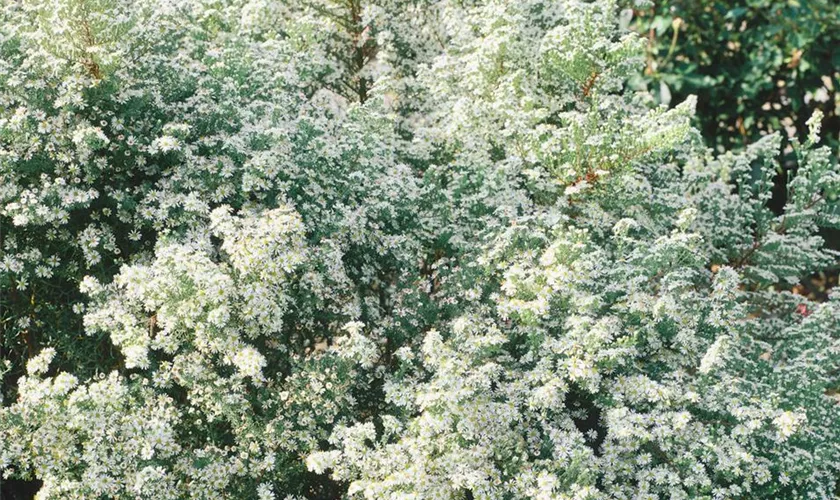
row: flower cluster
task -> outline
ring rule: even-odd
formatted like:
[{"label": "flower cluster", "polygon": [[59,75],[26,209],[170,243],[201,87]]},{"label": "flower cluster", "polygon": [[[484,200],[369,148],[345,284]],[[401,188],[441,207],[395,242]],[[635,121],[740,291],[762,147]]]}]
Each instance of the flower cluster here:
[{"label": "flower cluster", "polygon": [[38,498],[258,499],[530,499],[534,500],[832,498],[840,477],[840,294],[820,304],[788,291],[806,275],[838,263],[838,254],[825,248],[820,228],[840,226],[840,171],[830,148],[818,147],[821,117],[813,116],[805,143],[792,142],[798,164],[780,209],[771,209],[780,138],[771,134],[741,151],[712,155],[690,124],[696,102],[656,107],[652,95],[624,88],[643,63],[644,42],[624,30],[615,0],[313,0],[25,0],[0,3],[0,267],[4,382],[0,411],[0,474],[42,482]]}]

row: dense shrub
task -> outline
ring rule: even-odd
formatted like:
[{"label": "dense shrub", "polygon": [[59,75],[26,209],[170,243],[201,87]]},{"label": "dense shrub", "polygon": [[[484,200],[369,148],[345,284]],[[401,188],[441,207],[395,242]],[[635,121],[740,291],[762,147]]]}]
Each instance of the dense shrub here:
[{"label": "dense shrub", "polygon": [[840,226],[840,172],[830,148],[819,146],[823,114],[810,116],[804,140],[789,142],[798,164],[780,214],[769,207],[782,136],[768,133],[739,152],[712,153],[691,123],[697,102],[692,96],[671,108],[625,84],[645,67],[645,40],[622,27],[621,6],[612,0],[274,2],[265,0],[7,0],[0,17],[0,220],[2,224],[3,342],[7,376],[0,418],[0,467],[5,477],[41,480],[40,498],[323,498],[456,499],[833,498],[840,469],[840,295],[820,304],[786,290],[810,273],[837,263],[838,254],[824,248],[819,229]]}]

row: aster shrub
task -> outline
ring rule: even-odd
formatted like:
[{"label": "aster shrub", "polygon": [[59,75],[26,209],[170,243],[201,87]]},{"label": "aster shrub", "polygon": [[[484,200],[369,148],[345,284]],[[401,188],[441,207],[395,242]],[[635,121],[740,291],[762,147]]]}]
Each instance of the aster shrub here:
[{"label": "aster shrub", "polygon": [[820,144],[822,114],[812,115],[806,135],[790,142],[795,159],[782,210],[770,208],[782,137],[768,133],[739,152],[712,152],[694,127],[695,97],[670,107],[628,84],[645,69],[645,41],[627,28],[616,0],[380,0],[48,0],[0,0],[0,191],[3,389],[0,413],[0,470],[3,478],[37,481],[39,498],[260,499],[836,499],[840,468],[840,294],[818,303],[790,291],[804,276],[839,264],[819,231],[840,226],[840,173],[835,152]]}]

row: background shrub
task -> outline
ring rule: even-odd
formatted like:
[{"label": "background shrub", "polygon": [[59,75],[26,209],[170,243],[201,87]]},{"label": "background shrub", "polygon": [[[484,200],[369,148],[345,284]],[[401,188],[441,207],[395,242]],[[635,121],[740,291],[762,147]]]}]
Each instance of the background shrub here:
[{"label": "background shrub", "polygon": [[728,149],[752,143],[768,132],[781,131],[786,138],[805,131],[807,119],[819,108],[824,114],[824,141],[833,146],[837,144],[840,125],[837,109],[840,104],[840,55],[836,49],[840,34],[840,6],[830,1],[697,1],[652,1],[649,6],[627,5],[633,12],[630,26],[647,40],[645,69],[636,77],[637,85],[647,86],[662,103],[679,102],[689,95],[698,96],[697,124],[711,146]]}]

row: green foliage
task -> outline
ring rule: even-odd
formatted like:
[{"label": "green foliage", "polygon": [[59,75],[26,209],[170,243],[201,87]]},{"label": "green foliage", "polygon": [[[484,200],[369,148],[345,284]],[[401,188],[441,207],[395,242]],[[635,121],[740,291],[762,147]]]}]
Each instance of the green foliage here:
[{"label": "green foliage", "polygon": [[765,0],[711,1],[670,0],[639,7],[627,1],[624,5],[634,13],[624,13],[634,30],[647,39],[646,66],[643,73],[634,78],[634,86],[648,88],[662,103],[679,102],[691,94],[698,97],[697,123],[709,143],[720,151],[749,144],[768,132],[784,131],[787,138],[807,130],[805,123],[817,108],[825,112],[826,143],[836,147],[840,131],[840,74],[836,71],[840,64],[840,6],[829,0]]},{"label": "green foliage", "polygon": [[[531,499],[535,500],[833,498],[840,475],[840,294],[820,304],[787,290],[805,276],[838,263],[838,254],[826,248],[820,231],[840,225],[840,173],[832,147],[821,145],[827,111],[808,117],[803,141],[768,133],[731,152],[709,150],[690,121],[709,103],[689,96],[670,107],[636,86],[654,47],[621,26],[629,20],[614,0],[449,1],[94,0],[0,1],[0,270],[4,385],[0,410],[0,474],[43,482],[37,498],[257,499]],[[782,205],[774,208],[773,187],[781,148],[796,156]]]}]

